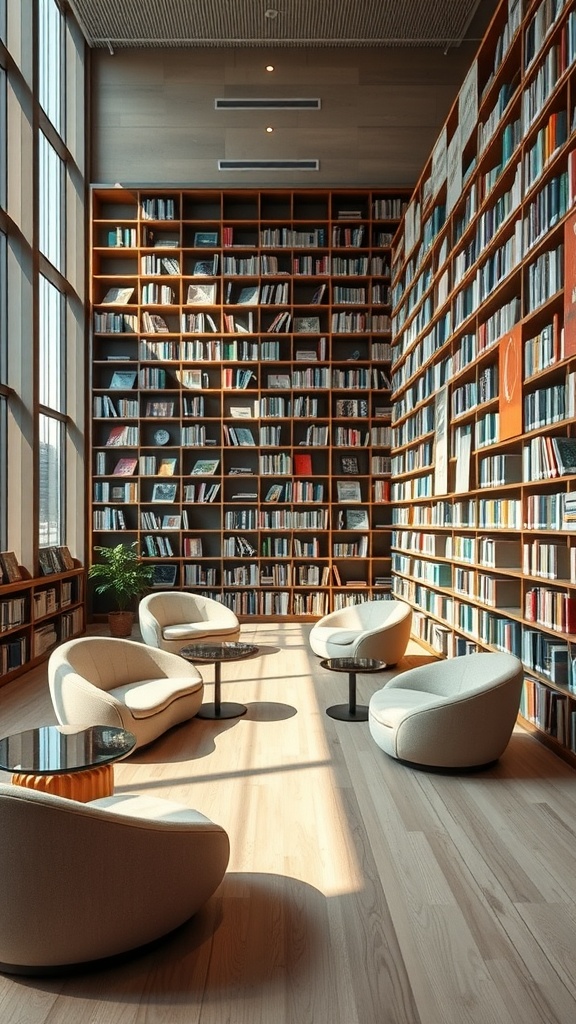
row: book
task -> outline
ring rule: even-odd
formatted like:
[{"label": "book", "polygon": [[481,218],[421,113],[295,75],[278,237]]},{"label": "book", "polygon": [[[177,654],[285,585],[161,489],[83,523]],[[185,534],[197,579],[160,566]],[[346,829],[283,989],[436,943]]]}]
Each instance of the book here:
[{"label": "book", "polygon": [[342,473],[348,475],[359,475],[359,466],[357,456],[346,456],[341,456],[340,462]]},{"label": "book", "polygon": [[63,571],[75,568],[74,560],[67,546],[65,545],[61,545],[56,548]]},{"label": "book", "polygon": [[133,474],[137,466],[138,462],[137,458],[127,457],[118,460],[113,470],[113,475],[129,475]]},{"label": "book", "polygon": [[293,460],[294,464],[294,475],[301,476],[312,475],[312,457],[310,453],[305,453],[295,452]]},{"label": "book", "polygon": [[215,253],[211,260],[199,260],[195,262],[193,269],[193,276],[214,276],[218,273],[219,254]]},{"label": "book", "polygon": [[203,375],[201,369],[186,369],[176,371],[176,377],[183,387],[190,389],[201,389],[203,384]]},{"label": "book", "polygon": [[576,438],[572,437],[553,437],[550,439],[552,444],[555,458],[558,466],[558,471],[560,475],[572,475],[576,474]]},{"label": "book", "polygon": [[21,571],[15,553],[10,551],[0,552],[1,582],[11,583],[22,579]]},{"label": "book", "polygon": [[192,475],[213,475],[217,470],[219,463],[219,459],[201,459],[196,461],[191,471]]},{"label": "book", "polygon": [[342,503],[361,503],[361,489],[359,481],[336,481],[338,501]]},{"label": "book", "polygon": [[182,516],[178,514],[174,515],[167,515],[163,516],[162,521],[162,529],[180,529],[182,521]]},{"label": "book", "polygon": [[160,483],[154,483],[151,500],[153,502],[174,502],[176,498],[177,486],[176,484]]},{"label": "book", "polygon": [[172,476],[174,475],[177,463],[177,460],[174,456],[169,458],[164,458],[162,459],[158,468],[158,476]]},{"label": "book", "polygon": [[213,247],[218,245],[218,231],[205,231],[203,232],[196,232],[194,236],[194,247]]},{"label": "book", "polygon": [[136,371],[115,371],[112,375],[109,387],[112,389],[132,389],[137,379],[137,375]]},{"label": "book", "polygon": [[160,588],[174,586],[176,582],[177,574],[177,565],[168,563],[163,563],[154,565],[151,586],[155,588]]},{"label": "book", "polygon": [[294,333],[318,333],[320,330],[320,322],[319,317],[311,316],[304,316],[300,317],[294,317]]},{"label": "book", "polygon": [[102,300],[102,304],[113,304],[120,305],[128,303],[134,292],[134,287],[112,287],[107,291]]},{"label": "book", "polygon": [[290,382],[290,378],[288,374],[269,374],[267,384],[268,388],[280,389],[283,388],[289,389],[291,385]]},{"label": "book", "polygon": [[237,304],[242,305],[256,305],[258,302],[259,289],[257,284],[248,286],[241,289],[239,296],[237,300]]},{"label": "book", "polygon": [[369,517],[367,509],[349,510],[347,509],[344,516],[345,528],[349,530],[369,529]]},{"label": "book", "polygon": [[217,287],[216,281],[208,283],[196,284],[193,283],[188,286],[186,303],[192,305],[214,305],[216,301]]}]

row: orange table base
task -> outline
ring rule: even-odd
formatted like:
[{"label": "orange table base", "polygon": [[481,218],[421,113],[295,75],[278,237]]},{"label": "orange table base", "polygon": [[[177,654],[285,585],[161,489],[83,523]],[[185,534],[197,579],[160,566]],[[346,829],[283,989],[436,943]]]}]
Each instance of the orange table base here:
[{"label": "orange table base", "polygon": [[40,775],[20,773],[11,775],[13,784],[43,792],[72,799],[81,802],[85,802],[112,795],[114,790],[114,771],[112,763],[93,768],[71,773],[48,775]]}]

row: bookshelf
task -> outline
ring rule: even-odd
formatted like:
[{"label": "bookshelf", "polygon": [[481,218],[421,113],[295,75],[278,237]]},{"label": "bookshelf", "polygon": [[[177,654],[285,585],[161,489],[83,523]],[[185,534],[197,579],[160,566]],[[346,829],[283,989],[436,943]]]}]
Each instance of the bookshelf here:
[{"label": "bookshelf", "polygon": [[393,245],[392,482],[393,527],[392,548],[393,593],[413,604],[416,635],[438,653],[449,657],[480,649],[507,650],[521,657],[526,671],[521,713],[524,723],[561,755],[576,761],[576,384],[575,287],[576,13],[574,2],[502,2],[499,7],[421,177]]},{"label": "bookshelf", "polygon": [[391,563],[390,470],[391,242],[409,197],[407,190],[254,189],[92,189],[92,457],[91,512],[94,546],[137,540],[142,556],[158,565],[158,581],[220,599],[240,616],[311,619],[368,596],[390,597]]},{"label": "bookshelf", "polygon": [[22,578],[13,582],[0,585],[0,685],[7,683],[45,660],[54,646],[58,643],[83,633],[85,628],[84,595],[85,570],[76,562],[73,569],[32,578],[24,567],[19,567]]}]

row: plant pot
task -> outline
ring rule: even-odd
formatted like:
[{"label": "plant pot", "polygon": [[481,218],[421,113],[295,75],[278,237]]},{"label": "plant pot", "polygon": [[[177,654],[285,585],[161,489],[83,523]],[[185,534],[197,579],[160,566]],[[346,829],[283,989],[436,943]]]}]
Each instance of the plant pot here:
[{"label": "plant pot", "polygon": [[131,636],[132,630],[134,623],[134,613],[131,611],[116,611],[108,613],[108,621],[111,636],[118,638],[127,638]]}]

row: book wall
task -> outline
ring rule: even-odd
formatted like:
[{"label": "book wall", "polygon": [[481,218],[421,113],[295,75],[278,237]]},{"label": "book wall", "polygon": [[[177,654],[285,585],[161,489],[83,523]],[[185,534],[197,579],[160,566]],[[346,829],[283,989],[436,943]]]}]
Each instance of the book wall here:
[{"label": "book wall", "polygon": [[414,193],[393,247],[392,429],[393,591],[414,605],[416,634],[440,655],[451,656],[486,649],[511,651],[524,661],[525,674],[522,718],[560,753],[569,758],[576,754],[576,550],[574,528],[576,501],[576,318],[574,314],[576,198],[576,4],[562,1],[522,3],[501,3]]},{"label": "book wall", "polygon": [[316,617],[370,595],[389,597],[391,578],[390,450],[391,436],[391,243],[409,194],[400,190],[163,190],[159,192],[95,189],[93,193],[92,309],[92,521],[94,545],[137,540],[143,557],[154,560],[156,585],[192,589],[224,601],[240,615]]},{"label": "book wall", "polygon": [[67,548],[62,546],[39,549],[39,575],[32,578],[27,569],[19,564],[13,552],[0,552],[0,686],[43,661],[57,643],[81,634],[85,627],[85,571],[71,556]]}]

